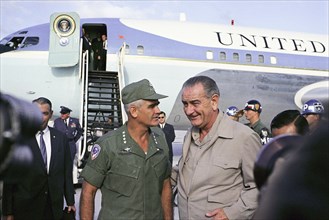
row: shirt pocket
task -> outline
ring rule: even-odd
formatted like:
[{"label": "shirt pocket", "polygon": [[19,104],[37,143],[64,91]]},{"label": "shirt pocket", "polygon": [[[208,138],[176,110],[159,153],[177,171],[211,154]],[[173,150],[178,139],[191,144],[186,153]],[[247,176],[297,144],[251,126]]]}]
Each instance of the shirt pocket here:
[{"label": "shirt pocket", "polygon": [[109,189],[125,196],[131,196],[132,193],[137,184],[139,175],[140,175],[140,167],[134,166],[136,165],[129,164],[122,160],[117,160],[117,161],[113,163],[113,165],[109,171],[105,180],[104,181],[104,186]]},{"label": "shirt pocket", "polygon": [[168,175],[169,175],[168,168],[168,162],[169,164],[167,157],[163,156],[161,156],[153,165],[153,167],[157,177],[161,179],[165,179],[167,174]]},{"label": "shirt pocket", "polygon": [[[216,186],[224,186],[225,188],[229,187],[234,184],[236,184],[237,181],[241,181],[241,172],[239,160],[233,160],[235,159],[230,160],[220,157],[216,157],[212,162],[211,166],[209,166],[210,171],[209,171],[208,175],[209,175],[210,184]],[[218,187],[221,188],[223,187]]]},{"label": "shirt pocket", "polygon": [[[227,204],[227,203],[235,200],[237,195],[239,195],[240,187],[238,187],[240,181],[242,181],[241,174],[240,164],[239,160],[229,160],[217,157],[213,162],[211,167],[212,171],[211,172],[211,177],[212,175],[211,181],[214,187],[211,188],[208,192],[208,202],[214,202],[222,204]],[[231,191],[230,193],[227,193],[227,189]]]}]

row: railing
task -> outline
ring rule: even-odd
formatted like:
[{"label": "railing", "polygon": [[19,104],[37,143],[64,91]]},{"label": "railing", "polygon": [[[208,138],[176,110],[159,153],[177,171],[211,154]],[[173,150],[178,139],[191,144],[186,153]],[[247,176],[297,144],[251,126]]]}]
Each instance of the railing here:
[{"label": "railing", "polygon": [[[79,167],[87,149],[87,139],[88,121],[88,85],[89,73],[88,69],[89,65],[88,49],[85,53],[87,58],[85,64],[86,69],[85,72],[84,77],[85,75],[84,84],[84,93],[81,94],[84,94],[84,99],[83,105],[82,105],[84,109],[83,114],[83,127],[84,131],[83,140],[83,145],[81,154],[78,155],[78,161],[79,161],[78,165]],[[81,96],[82,97],[83,99],[83,96]]]},{"label": "railing", "polygon": [[[120,97],[122,98],[121,90],[125,85],[124,68],[124,59],[126,51],[126,44],[125,41],[119,51],[118,58],[119,62],[118,63],[118,79],[120,91]],[[122,121],[123,125],[127,120],[127,117],[126,112],[125,112],[123,103],[121,101],[122,117]]]},{"label": "railing", "polygon": [[80,74],[81,94],[80,99],[81,103],[80,114],[80,123],[81,123],[84,130],[83,137],[82,141],[80,141],[80,145],[77,152],[77,167],[81,166],[83,157],[84,157],[86,150],[87,146],[86,141],[87,143],[87,114],[88,98],[87,100],[88,92],[88,72],[89,64],[88,59],[89,61],[89,55],[88,50],[83,53],[82,52],[82,57],[80,66],[81,68],[79,74]]}]

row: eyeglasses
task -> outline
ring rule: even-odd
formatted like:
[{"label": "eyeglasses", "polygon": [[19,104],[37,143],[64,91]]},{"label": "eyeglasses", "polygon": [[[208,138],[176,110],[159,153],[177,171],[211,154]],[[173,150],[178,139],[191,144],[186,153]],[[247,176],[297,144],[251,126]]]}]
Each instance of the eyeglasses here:
[{"label": "eyeglasses", "polygon": [[165,117],[161,116],[163,117],[158,117],[158,119],[163,119]]}]

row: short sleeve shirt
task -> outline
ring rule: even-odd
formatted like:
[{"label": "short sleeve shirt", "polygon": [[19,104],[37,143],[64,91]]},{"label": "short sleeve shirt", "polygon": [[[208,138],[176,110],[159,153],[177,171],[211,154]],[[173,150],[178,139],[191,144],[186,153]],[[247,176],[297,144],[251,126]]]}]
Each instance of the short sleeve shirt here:
[{"label": "short sleeve shirt", "polygon": [[169,161],[168,148],[164,135],[158,127],[152,127],[149,131],[150,133],[148,151],[146,154],[131,137],[128,132],[126,124],[118,129],[104,136],[97,141],[93,147],[88,161],[81,175],[87,182],[101,189],[102,195],[102,205],[98,219],[163,219],[161,200],[162,189],[164,180],[170,177],[171,170],[171,166]]}]

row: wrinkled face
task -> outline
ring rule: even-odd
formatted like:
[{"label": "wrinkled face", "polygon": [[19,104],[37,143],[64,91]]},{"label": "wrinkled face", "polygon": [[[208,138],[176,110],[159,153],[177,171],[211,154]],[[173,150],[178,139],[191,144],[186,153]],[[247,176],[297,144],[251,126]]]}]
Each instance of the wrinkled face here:
[{"label": "wrinkled face", "polygon": [[159,120],[160,125],[161,124],[165,123],[165,120],[166,118],[164,114],[159,114],[158,118]]},{"label": "wrinkled face", "polygon": [[142,104],[138,107],[133,107],[135,108],[133,111],[132,115],[136,117],[139,122],[140,123],[145,125],[146,127],[157,126],[159,122],[158,115],[159,117],[160,110],[158,106],[160,102],[157,100],[142,100]]},{"label": "wrinkled face", "polygon": [[47,104],[42,104],[36,103],[40,110],[43,116],[43,121],[41,129],[42,130],[46,128],[48,124],[48,121],[51,119],[53,111],[51,110],[49,105]]},{"label": "wrinkled face", "polygon": [[62,120],[64,120],[68,118],[69,118],[70,114],[71,113],[62,114],[61,112],[61,116],[60,116]]},{"label": "wrinkled face", "polygon": [[199,83],[191,87],[187,87],[183,88],[182,97],[183,109],[186,115],[191,122],[192,125],[197,127],[201,129],[205,129],[212,126],[216,118],[218,103],[219,96],[216,94],[211,97],[207,97],[202,84]]}]

